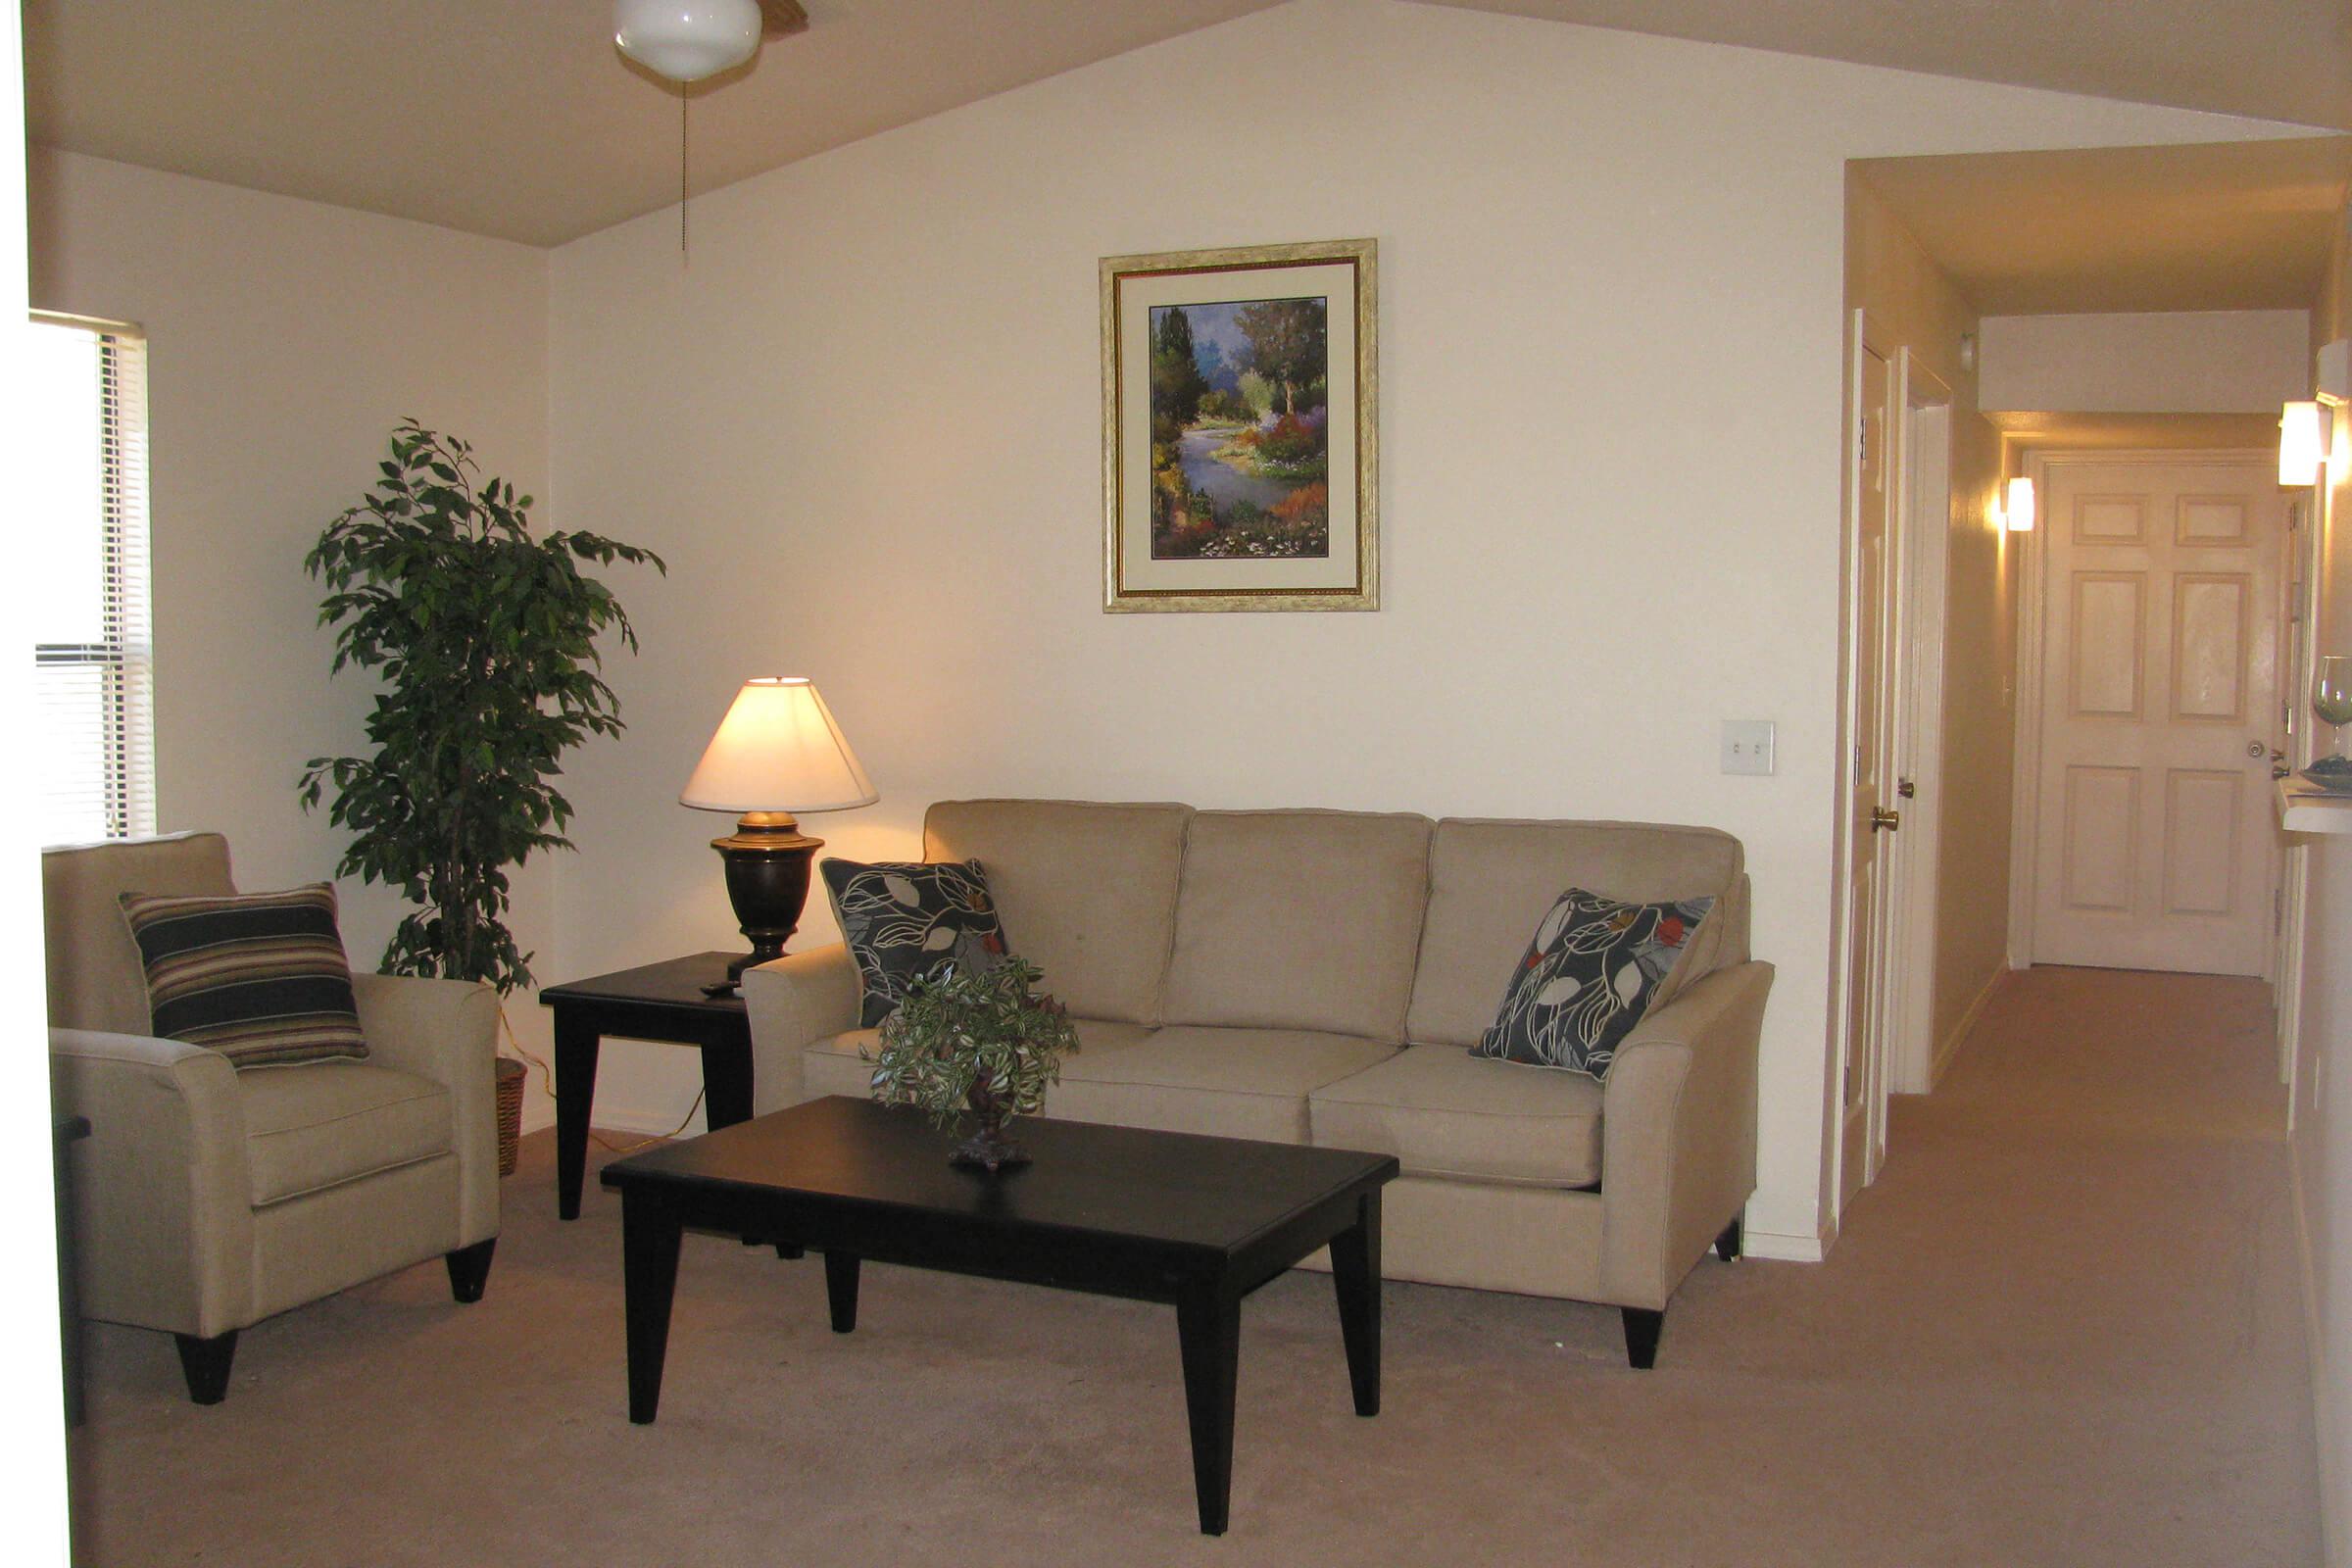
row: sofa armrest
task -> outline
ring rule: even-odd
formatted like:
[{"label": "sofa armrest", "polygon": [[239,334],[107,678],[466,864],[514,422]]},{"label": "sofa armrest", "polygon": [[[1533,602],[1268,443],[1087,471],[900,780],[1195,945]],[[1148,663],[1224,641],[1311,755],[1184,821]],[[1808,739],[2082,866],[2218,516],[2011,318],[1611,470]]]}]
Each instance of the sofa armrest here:
[{"label": "sofa armrest", "polygon": [[1769,963],[1747,962],[1713,971],[1643,1020],[1617,1053],[1604,1089],[1601,1281],[1608,1301],[1661,1310],[1672,1291],[1724,1227],[1739,1216],[1755,1186],[1757,1061],[1763,1010],[1775,971]]},{"label": "sofa armrest", "polygon": [[352,977],[361,1027],[372,1063],[408,1072],[447,1087],[453,1115],[451,1146],[458,1161],[459,1246],[470,1246],[498,1235],[500,1222],[494,1065],[500,1004],[497,992],[485,983],[356,972]]},{"label": "sofa armrest", "polygon": [[93,1318],[210,1338],[252,1322],[254,1225],[243,1101],[233,1066],[220,1053],[175,1041],[87,1030],[51,1029],[53,1102],[61,1112],[88,1117],[92,1134],[73,1145],[74,1254],[81,1309]]},{"label": "sofa armrest", "polygon": [[755,1112],[763,1113],[798,1103],[805,1096],[802,1053],[810,1045],[860,1026],[862,990],[858,971],[844,944],[834,943],[749,968],[741,975],[753,1044]]}]

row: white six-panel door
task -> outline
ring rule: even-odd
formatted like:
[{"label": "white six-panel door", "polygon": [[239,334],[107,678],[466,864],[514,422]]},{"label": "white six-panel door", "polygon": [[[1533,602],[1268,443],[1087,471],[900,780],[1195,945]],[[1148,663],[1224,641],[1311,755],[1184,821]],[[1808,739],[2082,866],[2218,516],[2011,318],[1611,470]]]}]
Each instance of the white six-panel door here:
[{"label": "white six-panel door", "polygon": [[2032,956],[2035,962],[2245,974],[2264,973],[2272,927],[2275,861],[2269,752],[2278,731],[2279,582],[2284,508],[2274,466],[2235,454],[2194,459],[2048,459],[2043,471],[2043,617]]}]

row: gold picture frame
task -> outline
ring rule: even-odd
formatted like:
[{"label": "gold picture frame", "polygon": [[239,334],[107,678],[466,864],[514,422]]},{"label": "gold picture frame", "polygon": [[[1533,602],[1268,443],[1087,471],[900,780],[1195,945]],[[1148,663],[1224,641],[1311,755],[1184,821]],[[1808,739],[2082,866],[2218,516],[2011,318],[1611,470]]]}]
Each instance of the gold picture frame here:
[{"label": "gold picture frame", "polygon": [[1104,605],[1105,612],[1367,611],[1379,608],[1377,242],[1362,239],[1108,257],[1100,262],[1103,409]]}]

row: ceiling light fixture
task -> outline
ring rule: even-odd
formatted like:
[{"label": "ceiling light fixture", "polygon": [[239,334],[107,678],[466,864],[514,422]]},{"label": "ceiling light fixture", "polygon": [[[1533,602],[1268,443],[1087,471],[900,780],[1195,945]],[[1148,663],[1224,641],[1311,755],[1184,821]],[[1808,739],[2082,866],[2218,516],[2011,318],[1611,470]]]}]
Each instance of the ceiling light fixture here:
[{"label": "ceiling light fixture", "polygon": [[668,79],[682,83],[699,81],[745,63],[759,49],[763,20],[758,0],[616,0],[614,7],[614,43],[622,54]]}]

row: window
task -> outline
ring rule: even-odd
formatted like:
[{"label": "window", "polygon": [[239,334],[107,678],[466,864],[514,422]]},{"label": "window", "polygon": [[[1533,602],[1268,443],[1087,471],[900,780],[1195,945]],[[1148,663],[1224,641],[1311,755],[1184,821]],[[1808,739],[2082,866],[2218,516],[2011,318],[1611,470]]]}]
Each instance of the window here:
[{"label": "window", "polygon": [[105,323],[36,317],[26,411],[31,466],[24,565],[32,573],[34,703],[42,792],[41,842],[53,844],[140,835],[155,828],[146,471],[145,345],[134,330]]}]

